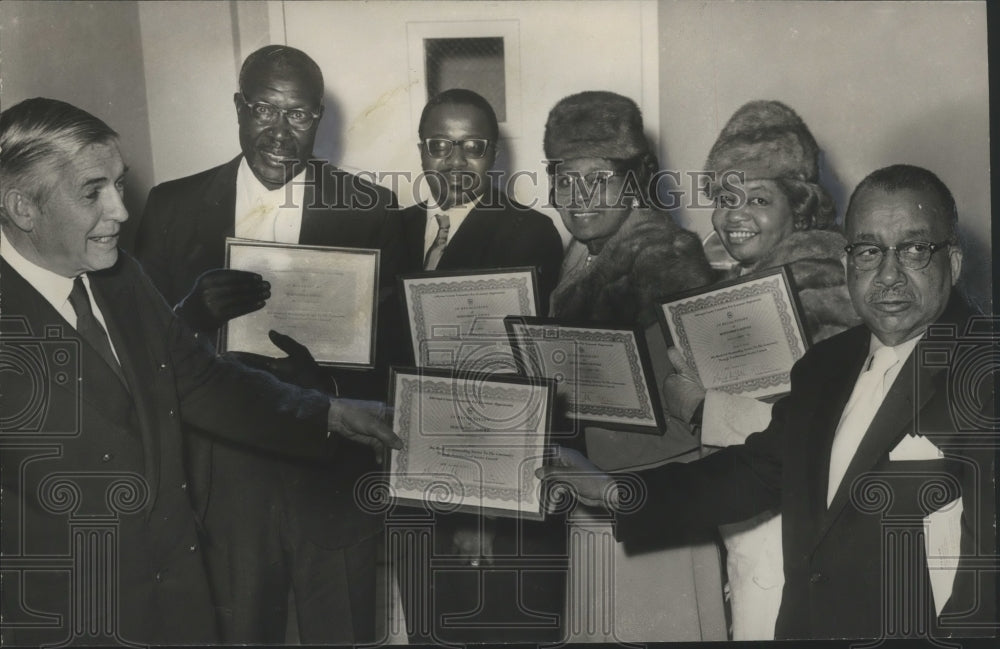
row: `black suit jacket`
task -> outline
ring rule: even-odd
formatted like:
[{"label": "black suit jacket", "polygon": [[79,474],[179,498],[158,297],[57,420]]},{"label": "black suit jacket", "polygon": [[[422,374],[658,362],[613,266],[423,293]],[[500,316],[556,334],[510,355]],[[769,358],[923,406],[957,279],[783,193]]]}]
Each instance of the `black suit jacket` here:
[{"label": "black suit jacket", "polygon": [[[384,398],[392,346],[389,342],[399,306],[394,294],[395,278],[402,255],[399,220],[392,192],[320,161],[312,161],[308,169],[299,244],[380,249],[380,288],[376,370],[364,371],[341,370],[335,373],[342,395],[360,398]],[[137,240],[137,257],[170,304],[177,304],[193,287],[197,278],[207,270],[224,267],[225,237],[234,235],[236,178],[242,156],[228,163],[194,175],[158,185],[150,191]],[[360,510],[354,501],[354,485],[361,476],[377,469],[370,451],[359,448],[338,458],[334,466],[315,467],[300,463],[286,468],[286,485],[301,510],[310,514],[300,517],[305,532],[312,541],[324,547],[344,547],[380,531],[382,517]],[[202,440],[196,440],[190,462],[198,488],[196,496],[200,512],[205,510],[211,450]]]},{"label": "black suit jacket", "polygon": [[[319,392],[300,390],[276,381],[270,376],[221,359],[177,319],[136,262],[123,253],[115,268],[90,274],[92,293],[104,316],[127,383],[127,388],[105,362],[25,279],[4,262],[0,266],[0,289],[3,295],[4,425],[2,461],[2,548],[5,562],[17,558],[21,563],[3,566],[4,624],[29,621],[48,628],[5,628],[4,644],[55,642],[68,637],[74,621],[70,600],[87,612],[87,604],[114,592],[122,638],[143,643],[198,644],[215,640],[215,613],[204,568],[182,460],[182,419],[233,441],[308,457],[331,457],[339,443],[325,438],[328,398]],[[111,589],[91,581],[95,590],[88,593],[88,579],[112,577]],[[68,576],[72,573],[84,586],[72,591]],[[61,624],[42,615],[63,614]]]},{"label": "black suit jacket", "polygon": [[[542,315],[547,314],[549,297],[558,280],[563,251],[562,241],[555,227],[549,218],[539,212],[518,204],[497,190],[492,190],[472,209],[458,230],[453,234],[438,263],[437,270],[471,270],[531,266],[537,268]],[[405,245],[406,272],[419,272],[423,270],[424,238],[427,216],[427,205],[423,203],[402,210]]]},{"label": "black suit jacket", "polygon": [[[669,536],[679,531],[741,521],[772,507],[782,512],[785,585],[775,634],[779,638],[866,638],[887,635],[919,635],[924,629],[914,623],[899,624],[904,611],[917,611],[935,633],[960,636],[996,633],[988,627],[996,618],[995,514],[994,459],[997,435],[982,424],[993,420],[993,380],[969,381],[969,370],[984,357],[984,338],[966,335],[964,308],[954,298],[937,330],[954,329],[942,340],[927,335],[903,366],[851,462],[828,510],[826,500],[831,447],[838,422],[869,350],[870,331],[862,325],[815,345],[792,369],[792,393],[774,405],[769,428],[748,438],[744,445],[729,447],[692,464],[671,464],[639,474],[648,491],[636,509],[616,516],[616,534],[623,540]],[[962,499],[962,557],[952,593],[937,627],[931,601],[922,539],[917,534],[924,516],[959,495]],[[925,433],[946,455],[940,460],[890,461],[889,453],[909,432]],[[882,579],[901,590],[890,591]]]}]

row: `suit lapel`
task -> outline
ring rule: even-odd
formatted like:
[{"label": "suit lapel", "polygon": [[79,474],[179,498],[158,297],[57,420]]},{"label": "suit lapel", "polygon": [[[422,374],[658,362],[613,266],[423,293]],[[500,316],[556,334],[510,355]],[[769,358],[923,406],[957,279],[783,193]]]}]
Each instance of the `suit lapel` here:
[{"label": "suit lapel", "polygon": [[235,235],[235,209],[236,177],[243,156],[239,156],[231,162],[223,166],[207,186],[203,199],[207,209],[196,222],[198,232],[196,240],[209,247],[224,246],[224,239]]},{"label": "suit lapel", "polygon": [[[0,266],[0,275],[2,279],[3,313],[5,318],[23,317],[33,338],[43,338],[50,327],[58,327],[63,337],[70,337],[78,343],[80,352],[79,360],[81,373],[85,367],[88,375],[96,375],[93,384],[125,390],[116,374],[88,343],[79,338],[74,329],[51,304],[4,260]],[[82,389],[74,382],[51,381],[47,384],[50,389],[68,392],[74,398],[78,397],[98,412],[107,413],[109,409],[107,398],[94,398],[102,391],[95,389]],[[99,302],[104,315],[103,303]]]},{"label": "suit lapel", "polygon": [[482,208],[483,203],[496,206],[496,200],[491,194],[483,197],[469,213],[458,230],[450,240],[441,257],[438,268],[453,270],[475,268],[483,268],[482,248],[493,243],[493,235],[496,213],[495,209],[486,209]]},{"label": "suit lapel", "polygon": [[408,259],[407,268],[412,269],[416,272],[423,271],[424,245],[424,235],[426,230],[427,214],[427,208],[426,203],[419,203],[402,211],[401,216],[404,232],[404,243]]},{"label": "suit lapel", "polygon": [[152,405],[146,397],[155,389],[156,377],[151,373],[156,364],[149,356],[148,346],[139,333],[151,329],[136,325],[136,320],[146,316],[139,310],[133,287],[119,280],[118,273],[121,261],[118,266],[105,272],[90,274],[95,298],[105,316],[109,334],[121,362],[122,369],[127,381],[132,388],[133,400],[142,438],[145,474],[149,487],[149,509],[155,501],[159,478],[159,440],[155,433],[156,428],[153,422]]},{"label": "suit lapel", "polygon": [[[937,370],[930,370],[920,366],[918,345],[907,359],[887,393],[849,465],[826,514],[821,532],[825,533],[842,512],[851,499],[851,485],[860,476],[873,469],[912,427],[915,414],[921,409],[934,394],[933,382],[930,378]],[[917,373],[923,374],[920,378],[921,390],[917,396]],[[827,476],[829,465],[829,450],[827,455]]]}]

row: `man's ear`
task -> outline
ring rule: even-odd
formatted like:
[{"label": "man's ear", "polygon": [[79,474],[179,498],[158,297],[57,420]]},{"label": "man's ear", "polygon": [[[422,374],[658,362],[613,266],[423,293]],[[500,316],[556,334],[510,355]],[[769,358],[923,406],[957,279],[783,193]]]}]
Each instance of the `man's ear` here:
[{"label": "man's ear", "polygon": [[957,245],[952,245],[948,247],[949,253],[949,260],[951,268],[952,280],[952,287],[956,284],[959,278],[962,266],[963,253]]},{"label": "man's ear", "polygon": [[33,231],[35,221],[40,212],[39,207],[33,199],[20,189],[15,187],[3,191],[0,203],[9,221],[20,230],[27,232]]},{"label": "man's ear", "polygon": [[239,116],[241,108],[244,106],[244,100],[242,94],[239,92],[235,92],[233,98],[234,104],[237,112],[237,116]]}]

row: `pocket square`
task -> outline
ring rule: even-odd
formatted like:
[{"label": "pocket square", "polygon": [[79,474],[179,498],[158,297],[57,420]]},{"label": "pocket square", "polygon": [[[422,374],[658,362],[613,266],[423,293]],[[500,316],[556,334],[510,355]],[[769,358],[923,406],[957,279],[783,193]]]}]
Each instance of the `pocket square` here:
[{"label": "pocket square", "polygon": [[889,457],[890,461],[911,461],[934,460],[944,458],[943,453],[927,437],[919,435],[906,435],[898,445],[890,451]]}]

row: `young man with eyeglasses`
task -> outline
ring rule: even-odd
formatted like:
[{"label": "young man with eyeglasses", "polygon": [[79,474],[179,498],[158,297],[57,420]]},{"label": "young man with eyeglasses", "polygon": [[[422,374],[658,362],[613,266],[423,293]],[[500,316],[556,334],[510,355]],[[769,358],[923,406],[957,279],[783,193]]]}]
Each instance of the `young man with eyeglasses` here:
[{"label": "young man with eyeglasses", "polygon": [[421,115],[418,131],[422,170],[432,198],[429,202],[417,204],[402,211],[407,269],[411,271],[430,270],[470,270],[526,266],[536,267],[538,275],[542,313],[547,313],[548,297],[557,280],[562,257],[562,242],[552,220],[540,213],[518,204],[499,187],[493,185],[490,171],[497,157],[499,129],[495,111],[485,98],[470,90],[457,88],[441,92],[426,104]]},{"label": "young man with eyeglasses", "polygon": [[[230,319],[261,309],[270,296],[270,285],[256,274],[224,269],[224,242],[228,236],[285,243],[381,249],[379,346],[386,337],[386,317],[397,305],[390,296],[402,253],[399,222],[393,193],[313,157],[313,148],[323,109],[324,84],[320,68],[306,53],[288,46],[270,45],[253,52],[243,64],[234,101],[242,154],[224,165],[152,188],[140,226],[136,253],[151,278],[181,318],[197,331],[212,336]],[[299,638],[305,643],[350,644],[374,641],[376,563],[384,517],[361,510],[353,495],[357,479],[376,468],[370,457],[343,457],[334,465],[309,465],[261,457],[238,447],[189,436],[188,468],[194,498],[207,534],[206,555],[224,638],[228,642],[282,644],[285,639],[289,590],[293,591]],[[378,370],[338,372],[320,370],[305,347],[279,334],[271,338],[289,357],[277,360],[240,358],[289,380],[349,396],[384,399],[388,359],[380,348]]]},{"label": "young man with eyeglasses", "polygon": [[582,502],[613,509],[618,540],[657,539],[661,542],[689,530],[739,522],[767,510],[781,511],[785,583],[775,631],[776,639],[810,639],[996,635],[996,513],[995,456],[998,444],[994,397],[998,351],[990,321],[975,318],[954,287],[962,265],[955,200],[943,182],[928,170],[908,165],[896,165],[872,172],[854,191],[845,217],[847,286],[855,309],[865,323],[814,345],[792,369],[790,394],[774,404],[769,426],[744,441],[691,464],[672,464],[639,473],[645,497],[628,501],[618,482],[572,451],[561,449],[555,465],[538,470],[547,479],[571,485]]},{"label": "young man with eyeglasses", "polygon": [[[565,572],[565,528],[559,520],[539,522],[456,513],[435,513],[432,555],[400,555],[401,594],[410,642],[437,644],[448,642],[555,642],[562,638]],[[548,299],[558,277],[563,248],[558,232],[549,217],[514,202],[502,189],[493,185],[490,170],[496,160],[499,130],[494,109],[481,95],[466,89],[449,89],[432,98],[423,109],[418,130],[422,169],[431,194],[430,201],[409,207],[402,212],[408,271],[457,271],[531,266],[538,272],[541,313],[547,313]]]}]

